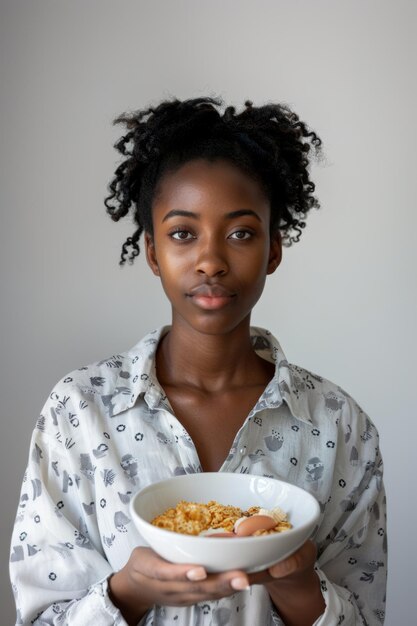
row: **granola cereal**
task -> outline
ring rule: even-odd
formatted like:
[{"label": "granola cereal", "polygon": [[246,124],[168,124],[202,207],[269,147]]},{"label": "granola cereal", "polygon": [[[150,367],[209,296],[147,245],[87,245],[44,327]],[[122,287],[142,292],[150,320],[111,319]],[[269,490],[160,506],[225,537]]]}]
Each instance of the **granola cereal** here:
[{"label": "granola cereal", "polygon": [[160,528],[183,534],[199,535],[208,531],[213,536],[211,531],[216,530],[233,533],[240,522],[247,518],[260,514],[272,517],[276,524],[272,529],[267,530],[261,529],[254,532],[252,536],[257,536],[282,532],[292,527],[285,513],[278,507],[269,511],[254,505],[246,510],[230,505],[223,505],[213,500],[206,503],[189,502],[182,500],[174,508],[170,508],[160,515],[154,518],[151,523]]}]

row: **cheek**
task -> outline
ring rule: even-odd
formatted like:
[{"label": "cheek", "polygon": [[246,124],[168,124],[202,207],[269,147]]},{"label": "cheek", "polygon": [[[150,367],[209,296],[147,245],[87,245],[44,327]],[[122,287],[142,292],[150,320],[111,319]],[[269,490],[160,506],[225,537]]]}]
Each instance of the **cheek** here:
[{"label": "cheek", "polygon": [[166,294],[172,297],[176,292],[183,291],[184,278],[185,274],[185,267],[181,258],[171,256],[168,258],[162,258],[158,260],[159,273],[159,277],[163,288]]},{"label": "cheek", "polygon": [[253,264],[246,267],[242,274],[244,275],[244,279],[248,294],[251,293],[253,299],[257,301],[260,297],[264,289],[267,277],[268,259],[264,260],[259,260],[258,263],[254,262]]},{"label": "cheek", "polygon": [[246,278],[247,283],[258,284],[264,284],[267,276],[269,261],[269,256],[265,254],[263,255],[259,255],[258,257],[249,259],[244,259],[240,266],[243,270],[242,273]]},{"label": "cheek", "polygon": [[186,262],[185,255],[175,254],[176,255],[171,254],[168,256],[163,256],[160,258],[158,263],[161,277],[167,282],[172,283],[181,284],[186,273],[189,272],[190,264]]}]

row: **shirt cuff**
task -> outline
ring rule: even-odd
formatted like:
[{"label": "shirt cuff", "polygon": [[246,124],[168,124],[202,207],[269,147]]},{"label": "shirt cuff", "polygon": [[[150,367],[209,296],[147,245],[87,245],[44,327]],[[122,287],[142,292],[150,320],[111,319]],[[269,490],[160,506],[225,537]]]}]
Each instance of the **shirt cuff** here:
[{"label": "shirt cuff", "polygon": [[[102,599],[103,603],[103,607],[114,620],[114,624],[117,626],[128,626],[127,622],[124,619],[119,609],[116,607],[114,605],[110,599],[108,591],[108,581],[109,583],[109,576],[104,579],[95,585],[91,590],[98,594]],[[145,626],[150,615],[153,611],[153,609],[149,609],[144,615],[137,624],[137,626]]]},{"label": "shirt cuff", "polygon": [[314,622],[313,626],[335,626],[341,624],[344,626],[355,626],[356,622],[355,611],[354,607],[350,599],[352,595],[350,591],[329,581],[325,574],[319,568],[314,568],[320,580],[321,591],[326,605],[324,613]]},{"label": "shirt cuff", "polygon": [[[102,615],[102,619],[108,618],[108,623],[114,624],[116,626],[128,626],[120,611],[111,601],[108,592],[108,576],[90,587],[87,595],[89,599],[88,604],[88,611],[90,614],[91,623],[97,623],[97,614]],[[87,615],[85,615],[86,623],[87,625]]]}]

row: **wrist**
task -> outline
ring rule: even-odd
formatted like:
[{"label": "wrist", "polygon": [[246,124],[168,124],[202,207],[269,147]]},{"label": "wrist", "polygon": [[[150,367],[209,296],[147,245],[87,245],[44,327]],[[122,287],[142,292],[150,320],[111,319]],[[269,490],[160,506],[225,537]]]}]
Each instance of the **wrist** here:
[{"label": "wrist", "polygon": [[118,572],[111,575],[108,580],[108,594],[111,601],[115,607],[119,609],[129,626],[135,626],[151,607],[141,602],[138,596],[130,582],[128,574],[123,569]]}]

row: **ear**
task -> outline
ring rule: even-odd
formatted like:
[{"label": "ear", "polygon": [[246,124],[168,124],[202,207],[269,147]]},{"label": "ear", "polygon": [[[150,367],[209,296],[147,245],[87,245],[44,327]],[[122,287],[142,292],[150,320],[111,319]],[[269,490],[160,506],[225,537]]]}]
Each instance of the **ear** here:
[{"label": "ear", "polygon": [[267,272],[268,275],[274,273],[280,264],[282,259],[282,243],[281,236],[279,230],[277,232],[271,235],[270,244],[270,249],[268,265]]},{"label": "ear", "polygon": [[160,276],[159,268],[157,260],[153,237],[146,231],[144,236],[146,260],[148,264],[155,276]]}]

